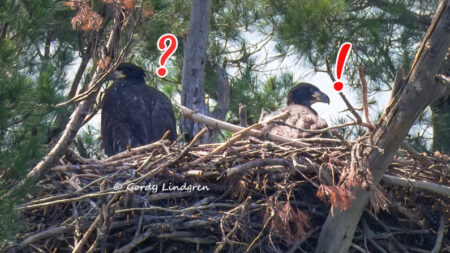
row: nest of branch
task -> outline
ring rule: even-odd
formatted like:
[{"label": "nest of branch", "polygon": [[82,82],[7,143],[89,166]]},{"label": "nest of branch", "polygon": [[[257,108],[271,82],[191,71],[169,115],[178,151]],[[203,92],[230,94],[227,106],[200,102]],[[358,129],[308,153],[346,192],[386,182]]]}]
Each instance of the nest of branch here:
[{"label": "nest of branch", "polygon": [[345,209],[349,207],[353,198],[350,187],[361,186],[373,192],[372,207],[366,209],[354,238],[351,250],[357,252],[379,251],[390,252],[429,252],[438,243],[444,247],[450,242],[442,236],[448,216],[448,182],[449,160],[447,156],[439,155],[431,157],[401,149],[380,185],[374,185],[368,169],[364,167],[363,149],[368,147],[360,142],[351,142],[330,138],[316,138],[302,140],[311,144],[304,147],[243,135],[223,143],[196,145],[195,140],[188,145],[162,141],[126,151],[103,160],[83,159],[71,151],[37,185],[38,189],[19,210],[29,230],[5,249],[10,251],[41,252],[197,252],[313,252],[322,226],[331,207]]}]

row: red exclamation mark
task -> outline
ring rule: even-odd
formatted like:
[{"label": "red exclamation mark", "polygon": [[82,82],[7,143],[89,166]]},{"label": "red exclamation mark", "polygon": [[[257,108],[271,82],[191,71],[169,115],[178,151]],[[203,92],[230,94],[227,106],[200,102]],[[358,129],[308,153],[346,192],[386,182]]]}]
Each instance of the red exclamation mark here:
[{"label": "red exclamation mark", "polygon": [[350,51],[352,46],[352,44],[348,42],[345,42],[341,47],[339,51],[338,56],[336,60],[336,74],[337,80],[334,84],[334,89],[337,91],[341,91],[343,88],[344,84],[340,81],[342,76],[342,73]]}]

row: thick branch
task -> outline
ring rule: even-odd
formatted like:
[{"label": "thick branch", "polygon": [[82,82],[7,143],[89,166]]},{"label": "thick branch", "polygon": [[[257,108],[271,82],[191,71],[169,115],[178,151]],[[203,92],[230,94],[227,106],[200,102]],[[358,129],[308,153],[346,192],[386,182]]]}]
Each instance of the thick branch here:
[{"label": "thick branch", "polygon": [[[226,122],[220,121],[210,117],[195,112],[183,106],[180,107],[180,112],[183,116],[191,119],[194,121],[205,124],[211,127],[224,129],[228,131],[234,132],[238,132],[244,130],[245,128],[234,125]],[[268,133],[266,134],[260,131],[253,129],[247,132],[246,134],[258,137],[263,137],[267,136],[268,139],[279,142],[292,144],[294,146],[300,147],[304,147],[309,146],[309,144],[296,140],[289,139],[284,137]]]},{"label": "thick branch", "polygon": [[439,185],[439,184],[422,181],[420,181],[413,179],[401,178],[389,175],[385,175],[382,177],[382,181],[388,184],[401,186],[404,187],[411,187],[417,190],[419,190],[427,192],[444,197],[445,198],[450,198],[450,187],[443,185]]}]

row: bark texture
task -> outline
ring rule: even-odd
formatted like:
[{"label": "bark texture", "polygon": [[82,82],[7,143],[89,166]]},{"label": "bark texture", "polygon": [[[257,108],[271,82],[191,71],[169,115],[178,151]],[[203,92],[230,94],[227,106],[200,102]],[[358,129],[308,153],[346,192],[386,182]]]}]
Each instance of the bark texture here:
[{"label": "bark texture", "polygon": [[[190,24],[187,42],[184,48],[184,57],[182,83],[183,84],[182,99],[182,105],[205,115],[209,115],[208,109],[205,103],[205,91],[204,87],[205,77],[205,65],[207,61],[206,57],[208,43],[209,25],[209,20],[211,5],[211,0],[193,0],[190,18]],[[197,133],[201,130],[202,126],[197,122],[195,122],[186,117],[182,117],[181,124],[183,133],[188,136],[188,139],[192,138]],[[208,138],[206,135],[200,142],[204,143]]]},{"label": "bark texture", "polygon": [[[450,0],[442,0],[439,5],[432,22],[417,54],[409,74],[399,91],[393,98],[380,119],[372,136],[373,143],[385,151],[381,152],[375,150],[366,150],[365,154],[368,158],[368,164],[373,176],[374,183],[378,183],[385,171],[391,163],[394,155],[417,117],[446,87],[440,83],[435,81],[435,76],[444,59],[450,44]],[[348,252],[361,215],[370,198],[370,193],[360,188],[353,189],[355,197],[351,207],[344,211],[337,209],[331,211],[322,229],[316,249],[316,253]]]}]

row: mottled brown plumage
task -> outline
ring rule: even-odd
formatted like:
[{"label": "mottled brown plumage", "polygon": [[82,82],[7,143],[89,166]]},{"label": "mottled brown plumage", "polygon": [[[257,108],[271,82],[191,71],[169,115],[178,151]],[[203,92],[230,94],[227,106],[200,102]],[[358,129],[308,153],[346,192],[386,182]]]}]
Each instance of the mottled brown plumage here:
[{"label": "mottled brown plumage", "polygon": [[316,111],[310,107],[314,102],[322,102],[329,103],[329,99],[327,95],[321,92],[318,88],[311,84],[307,83],[300,83],[290,90],[287,101],[287,106],[272,113],[267,117],[271,117],[282,113],[289,110],[289,116],[284,120],[271,123],[266,129],[269,133],[293,139],[309,137],[317,135],[309,132],[301,131],[301,129],[314,130],[322,129],[327,127],[327,122],[322,118],[318,116]]}]

